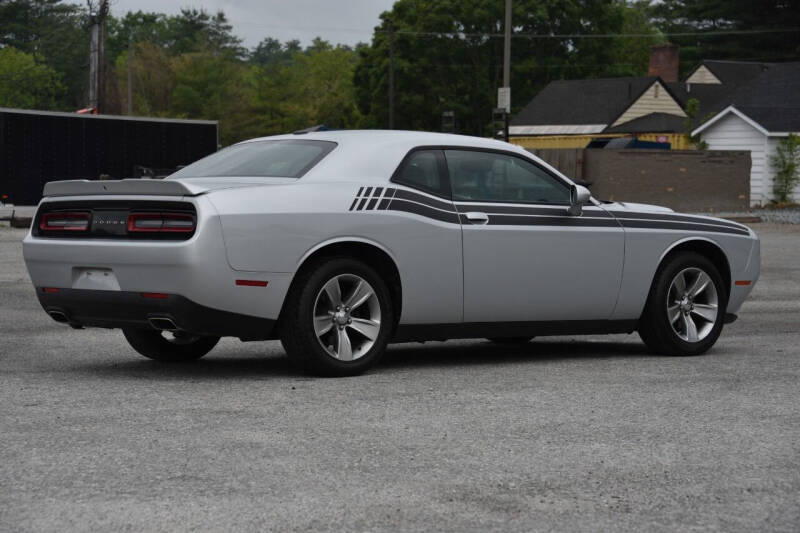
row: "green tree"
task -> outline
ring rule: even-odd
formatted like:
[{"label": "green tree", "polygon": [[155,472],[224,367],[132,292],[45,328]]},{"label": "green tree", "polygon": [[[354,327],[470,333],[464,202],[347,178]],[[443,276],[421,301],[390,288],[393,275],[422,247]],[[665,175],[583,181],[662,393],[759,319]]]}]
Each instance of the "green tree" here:
[{"label": "green tree", "polygon": [[86,13],[83,7],[60,0],[0,0],[0,47],[10,46],[31,55],[36,63],[46,65],[61,76],[67,91],[60,91],[48,108],[54,109],[73,110],[85,106],[85,91],[87,80],[88,35],[84,27]]},{"label": "green tree", "polygon": [[775,173],[773,180],[773,191],[775,196],[775,200],[779,203],[786,203],[790,201],[793,192],[800,181],[800,137],[792,133],[786,137],[782,138],[778,144],[775,154],[771,156],[770,161],[772,167]]},{"label": "green tree", "polygon": [[[133,49],[133,57],[130,63],[130,68],[133,105],[133,114],[140,116],[170,116],[170,103],[171,95],[176,83],[172,60],[165,49],[149,42],[139,42]],[[126,50],[117,57],[115,66],[117,81],[116,85],[120,87],[127,87],[128,63],[128,51]],[[120,99],[121,109],[127,109],[127,91],[121,91]]]},{"label": "green tree", "polygon": [[182,9],[179,15],[168,16],[161,13],[144,12],[140,11],[127,13],[122,17],[108,17],[108,41],[107,52],[110,57],[116,58],[128,47],[129,43],[147,42],[160,47],[174,56],[192,52],[209,52],[221,54],[240,60],[246,58],[247,52],[242,46],[242,41],[232,33],[232,28],[224,13],[220,11],[212,15],[201,9]]},{"label": "green tree", "polygon": [[647,74],[649,65],[650,49],[653,45],[666,43],[667,39],[652,23],[649,16],[649,2],[645,0],[639,0],[632,3],[621,3],[617,7],[622,13],[622,20],[621,37],[609,39],[611,61],[607,74],[623,77],[628,76],[643,76]]},{"label": "green tree", "polygon": [[139,43],[146,43],[167,50],[174,41],[173,31],[170,27],[168,15],[160,13],[145,12],[141,11],[128,12],[122,17],[109,16],[107,20],[107,31],[106,54],[112,61],[117,59],[121,54],[126,53],[130,45],[135,45]]},{"label": "green tree", "polygon": [[0,107],[49,109],[53,107],[66,90],[60,80],[60,75],[45,64],[37,64],[32,55],[8,46],[0,50]]},{"label": "green tree", "polygon": [[[376,126],[387,126],[388,60],[390,26],[394,27],[395,71],[395,126],[400,128],[439,130],[442,111],[455,110],[459,132],[485,135],[496,103],[496,92],[502,81],[503,3],[492,0],[432,0],[423,3],[415,0],[397,0],[391,11],[381,14],[381,24],[376,28],[371,45],[360,50],[360,61],[355,73],[356,93],[360,110],[366,116],[365,123]],[[584,36],[618,34],[625,24],[626,4],[604,0],[516,0],[513,5],[514,32],[519,36],[512,39],[512,113],[529,103],[535,92],[554,79],[595,77],[616,74],[615,65],[620,53],[611,40],[604,38],[580,38]]]},{"label": "green tree", "polygon": [[687,102],[685,108],[686,118],[683,123],[684,129],[684,136],[690,147],[699,150],[706,150],[708,146],[707,142],[703,140],[699,135],[692,135],[692,131],[712,117],[712,113],[698,121],[698,115],[701,108],[700,101],[695,98],[690,98]]},{"label": "green tree", "polygon": [[247,120],[248,108],[251,99],[245,82],[246,66],[227,55],[218,55],[213,52],[206,51],[182,54],[171,61],[171,69],[174,76],[174,84],[169,96],[168,115],[174,117],[220,120],[220,142],[225,145],[242,140],[242,124]]},{"label": "green tree", "polygon": [[[351,128],[360,126],[362,118],[355,104],[353,75],[358,55],[348,47],[334,46],[317,38],[306,50],[292,52],[288,60],[274,61],[252,67],[248,75],[248,82],[253,96],[251,112],[252,120],[246,123],[245,129],[252,136],[256,136],[287,132],[323,123],[336,128]],[[295,47],[291,41],[283,46],[284,53]]]},{"label": "green tree", "polygon": [[[681,46],[681,71],[686,73],[703,59],[773,61],[800,60],[800,0],[661,0],[657,2],[651,2],[652,20],[660,30],[666,33],[697,33],[692,35],[671,36],[669,40]],[[736,34],[724,34],[731,31],[752,32]],[[793,31],[775,31],[787,29]]]}]

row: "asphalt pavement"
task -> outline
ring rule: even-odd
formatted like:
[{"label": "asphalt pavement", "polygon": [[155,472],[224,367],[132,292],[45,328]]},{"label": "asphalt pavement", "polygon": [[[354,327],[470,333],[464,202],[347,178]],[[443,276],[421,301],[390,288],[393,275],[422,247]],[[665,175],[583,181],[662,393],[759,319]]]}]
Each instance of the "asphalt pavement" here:
[{"label": "asphalt pavement", "polygon": [[800,531],[800,226],[754,224],[762,239],[762,277],[735,323],[726,327],[718,344],[705,357],[675,358],[648,354],[636,335],[543,338],[521,347],[500,347],[481,341],[394,345],[381,364],[362,377],[319,380],[294,373],[277,342],[245,343],[226,339],[205,359],[187,366],[162,365],[136,355],[117,331],[71,329],[49,319],[39,307],[21,260],[21,230],[0,229],[0,531],[380,530],[623,531]]}]

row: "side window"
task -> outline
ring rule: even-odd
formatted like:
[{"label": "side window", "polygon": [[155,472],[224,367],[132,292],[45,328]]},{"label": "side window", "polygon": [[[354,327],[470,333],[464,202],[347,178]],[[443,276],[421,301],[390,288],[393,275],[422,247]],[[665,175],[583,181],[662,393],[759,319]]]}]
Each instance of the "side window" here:
[{"label": "side window", "polygon": [[570,196],[568,186],[537,166],[521,158],[500,153],[460,150],[445,150],[445,153],[454,200],[568,205]]},{"label": "side window", "polygon": [[399,169],[393,177],[392,181],[436,194],[440,195],[445,192],[439,167],[439,150],[417,150],[412,152],[404,161]]}]

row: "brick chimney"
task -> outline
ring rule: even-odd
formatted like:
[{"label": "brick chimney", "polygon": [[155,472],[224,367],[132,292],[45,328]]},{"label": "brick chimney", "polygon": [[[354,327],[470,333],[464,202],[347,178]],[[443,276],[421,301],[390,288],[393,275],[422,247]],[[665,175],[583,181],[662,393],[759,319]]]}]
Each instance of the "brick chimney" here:
[{"label": "brick chimney", "polygon": [[666,82],[677,82],[679,71],[679,46],[674,44],[652,45],[649,64],[649,76],[659,76]]}]

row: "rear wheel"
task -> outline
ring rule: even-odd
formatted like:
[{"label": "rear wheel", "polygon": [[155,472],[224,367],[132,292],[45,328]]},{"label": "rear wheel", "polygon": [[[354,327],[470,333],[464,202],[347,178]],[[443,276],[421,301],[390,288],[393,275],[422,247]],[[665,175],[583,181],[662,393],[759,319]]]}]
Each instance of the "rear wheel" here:
[{"label": "rear wheel", "polygon": [[680,252],[667,260],[659,269],[654,280],[644,312],[640,320],[639,335],[651,350],[666,355],[699,355],[711,348],[721,334],[727,303],[727,292],[720,274],[712,262],[702,255],[692,252]]},{"label": "rear wheel", "polygon": [[123,333],[127,341],[137,352],[146,357],[155,360],[169,362],[184,362],[197,360],[212,350],[219,341],[219,337],[199,336],[181,332],[164,332],[152,329],[123,328]]},{"label": "rear wheel", "polygon": [[322,261],[301,272],[286,302],[281,324],[281,340],[291,360],[304,370],[316,374],[331,376],[346,376],[361,373],[377,362],[384,352],[394,325],[394,313],[388,286],[373,269],[360,261],[343,256]]}]

